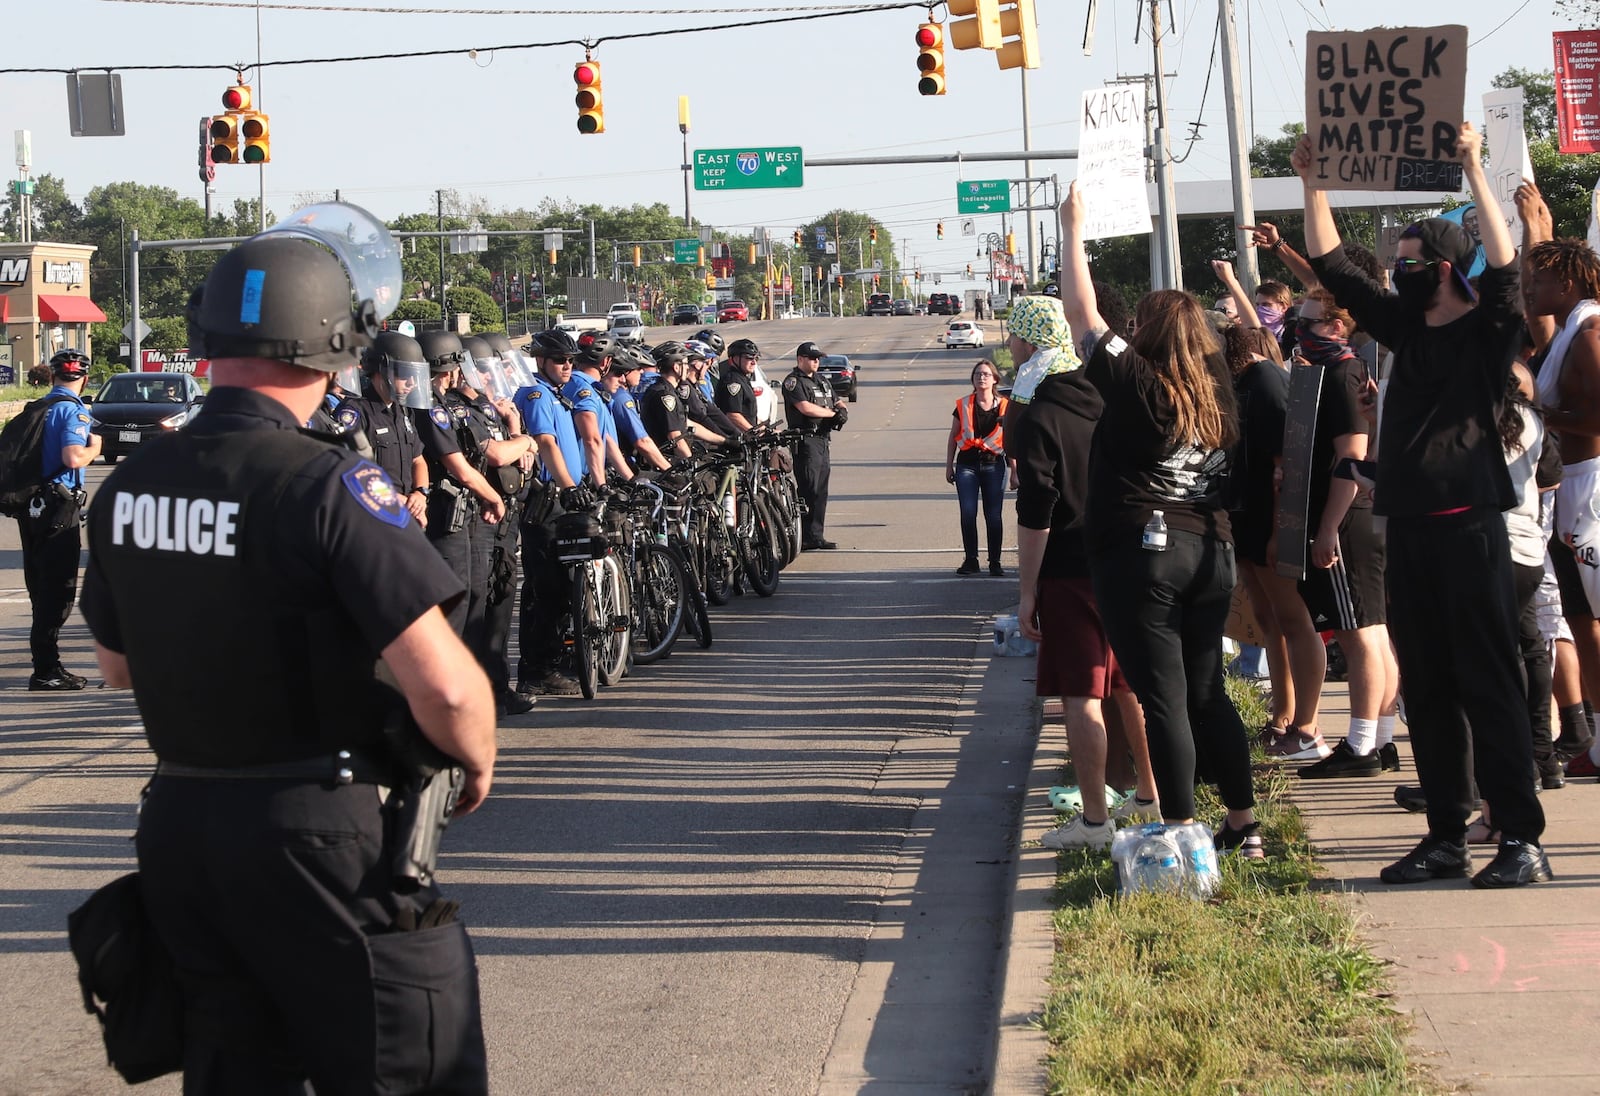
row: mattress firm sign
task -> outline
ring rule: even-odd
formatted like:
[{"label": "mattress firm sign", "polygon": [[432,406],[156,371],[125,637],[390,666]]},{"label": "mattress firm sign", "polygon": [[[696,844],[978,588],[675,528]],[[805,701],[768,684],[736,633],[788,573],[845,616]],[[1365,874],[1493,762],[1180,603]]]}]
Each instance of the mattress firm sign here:
[{"label": "mattress firm sign", "polygon": [[141,349],[140,371],[148,372],[188,373],[200,377],[208,376],[210,359],[193,358],[187,350],[168,351]]},{"label": "mattress firm sign", "polygon": [[1306,117],[1313,148],[1311,183],[1322,190],[1461,190],[1463,169],[1453,153],[1463,117],[1468,36],[1465,26],[1448,25],[1428,28],[1378,28],[1364,31],[1314,32],[1307,35]]},{"label": "mattress firm sign", "polygon": [[84,264],[80,261],[72,261],[61,263],[46,260],[42,263],[43,271],[43,281],[47,284],[70,285],[81,285],[84,281]]}]

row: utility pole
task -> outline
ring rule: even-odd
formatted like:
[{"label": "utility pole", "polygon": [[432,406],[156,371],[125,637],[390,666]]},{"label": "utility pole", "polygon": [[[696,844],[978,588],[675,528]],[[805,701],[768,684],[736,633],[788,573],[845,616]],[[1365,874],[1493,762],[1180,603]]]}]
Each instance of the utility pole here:
[{"label": "utility pole", "polygon": [[1177,228],[1175,193],[1170,162],[1160,12],[1160,0],[1151,0],[1150,7],[1155,71],[1156,109],[1155,154],[1158,195],[1158,228],[1163,279],[1157,284],[1159,288],[1182,289],[1182,281]]},{"label": "utility pole", "polygon": [[451,330],[447,308],[445,261],[446,241],[443,235],[444,227],[442,189],[436,191],[437,207],[437,225],[440,235],[437,241],[439,253],[439,298],[441,306],[441,317],[444,323],[444,330]]},{"label": "utility pole", "polygon": [[[1031,129],[1029,111],[1028,80],[1028,70],[1024,67],[1019,70],[1021,77],[1022,133],[1024,151],[1031,151]],[[1036,271],[1034,260],[1035,251],[1034,228],[1032,218],[1025,216],[1024,220],[1026,231],[1026,263],[1027,275],[1025,282],[1031,287]],[[1024,159],[1023,164],[1025,206],[1033,206],[1032,163],[1031,159]]]},{"label": "utility pole", "polygon": [[1219,11],[1221,47],[1236,229],[1236,247],[1240,262],[1240,280],[1247,292],[1253,293],[1259,282],[1258,252],[1250,244],[1251,233],[1241,227],[1255,223],[1248,150],[1244,128],[1243,107],[1235,17],[1234,0],[1219,0]]},{"label": "utility pole", "polygon": [[678,96],[678,126],[682,135],[684,187],[684,223],[686,229],[693,229],[690,210],[691,181],[690,177],[691,167],[687,137],[690,127],[689,96]]}]

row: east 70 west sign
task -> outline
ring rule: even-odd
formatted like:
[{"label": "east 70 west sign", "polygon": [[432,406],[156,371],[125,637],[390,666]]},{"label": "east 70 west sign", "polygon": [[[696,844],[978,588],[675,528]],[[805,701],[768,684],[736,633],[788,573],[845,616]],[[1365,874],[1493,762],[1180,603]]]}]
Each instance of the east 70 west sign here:
[{"label": "east 70 west sign", "polygon": [[803,153],[800,147],[780,147],[776,148],[754,148],[694,150],[695,186],[698,190],[727,189],[793,188],[803,186]]}]

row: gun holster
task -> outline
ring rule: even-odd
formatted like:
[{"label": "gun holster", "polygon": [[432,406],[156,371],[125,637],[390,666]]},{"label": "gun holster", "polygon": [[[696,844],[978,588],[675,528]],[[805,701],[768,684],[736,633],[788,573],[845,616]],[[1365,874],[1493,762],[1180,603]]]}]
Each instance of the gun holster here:
[{"label": "gun holster", "polygon": [[450,765],[425,776],[417,775],[408,779],[407,784],[393,789],[385,807],[389,814],[389,854],[393,884],[398,891],[410,893],[431,884],[437,864],[441,841],[464,786],[465,772],[460,766]]}]

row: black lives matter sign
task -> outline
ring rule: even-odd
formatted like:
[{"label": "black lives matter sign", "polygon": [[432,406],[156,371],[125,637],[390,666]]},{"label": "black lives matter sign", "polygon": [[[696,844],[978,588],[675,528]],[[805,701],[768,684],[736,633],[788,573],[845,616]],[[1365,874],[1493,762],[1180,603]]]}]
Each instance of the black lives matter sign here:
[{"label": "black lives matter sign", "polygon": [[1328,190],[1424,190],[1457,191],[1462,187],[1462,168],[1453,153],[1464,109],[1468,29],[1454,25],[1425,28],[1380,28],[1363,31],[1313,32],[1307,35],[1306,127],[1314,148],[1311,179],[1318,188]]}]

